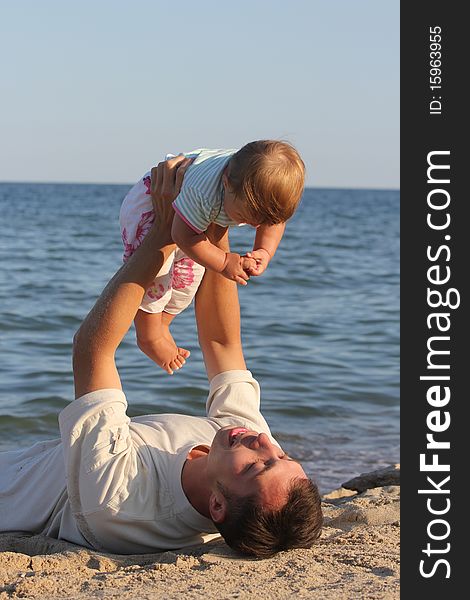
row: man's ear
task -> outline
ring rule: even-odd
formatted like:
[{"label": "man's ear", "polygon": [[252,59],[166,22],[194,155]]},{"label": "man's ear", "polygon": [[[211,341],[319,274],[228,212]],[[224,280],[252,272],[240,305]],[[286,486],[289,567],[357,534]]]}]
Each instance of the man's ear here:
[{"label": "man's ear", "polygon": [[225,520],[227,513],[227,503],[226,499],[222,493],[218,491],[213,491],[210,496],[209,501],[209,511],[213,522],[217,523],[221,523]]}]

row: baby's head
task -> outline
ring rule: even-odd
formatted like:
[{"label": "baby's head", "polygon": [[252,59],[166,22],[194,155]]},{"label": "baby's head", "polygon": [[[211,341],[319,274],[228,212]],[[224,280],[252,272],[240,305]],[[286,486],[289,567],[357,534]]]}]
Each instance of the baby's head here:
[{"label": "baby's head", "polygon": [[224,203],[227,214],[239,222],[246,222],[254,225],[267,224],[277,224],[285,222],[293,215],[300,201],[304,185],[305,165],[294,147],[287,142],[268,140],[250,142],[233,155],[229,162],[224,179],[226,194]]}]

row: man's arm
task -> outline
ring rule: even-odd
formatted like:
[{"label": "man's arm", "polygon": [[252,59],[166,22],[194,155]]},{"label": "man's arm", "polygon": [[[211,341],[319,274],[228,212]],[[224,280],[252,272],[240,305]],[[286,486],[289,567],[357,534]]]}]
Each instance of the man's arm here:
[{"label": "man's arm", "polygon": [[74,337],[73,356],[73,367],[76,398],[98,389],[113,388],[121,389],[120,379],[115,363],[115,352],[132,323],[146,290],[160,270],[174,248],[167,232],[163,231],[161,226],[157,225],[150,230],[143,242],[128,262],[124,264],[110,281],[85,319]]},{"label": "man's arm", "polygon": [[185,170],[191,161],[181,156],[159,164],[157,189],[153,191],[152,197],[157,218],[143,242],[127,263],[123,265],[110,281],[85,319],[74,337],[73,358],[73,366],[76,398],[95,390],[109,388],[121,389],[121,384],[115,363],[115,351],[130,327],[147,288],[156,276],[174,248],[170,232],[174,212],[169,201],[162,198],[162,192],[168,184],[174,186],[175,174],[177,182],[180,186]]},{"label": "man's arm", "polygon": [[[199,342],[203,355],[209,381],[217,374],[225,371],[246,369],[242,348],[240,326],[240,310],[236,283],[227,279],[223,275],[207,270],[196,295],[195,308],[198,331]],[[212,225],[208,233],[213,243],[226,252],[229,252],[228,232]]]}]

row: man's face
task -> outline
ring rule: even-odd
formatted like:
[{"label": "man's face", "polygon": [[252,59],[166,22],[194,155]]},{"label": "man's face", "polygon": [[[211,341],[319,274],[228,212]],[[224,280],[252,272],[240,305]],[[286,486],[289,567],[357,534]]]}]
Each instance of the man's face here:
[{"label": "man's face", "polygon": [[214,438],[207,460],[207,472],[211,482],[212,489],[216,494],[218,489],[217,482],[223,486],[228,492],[240,497],[255,494],[263,505],[275,509],[283,506],[287,497],[287,491],[293,478],[306,479],[307,477],[300,464],[288,457],[276,444],[272,443],[268,435],[238,427],[229,426],[219,430]]}]

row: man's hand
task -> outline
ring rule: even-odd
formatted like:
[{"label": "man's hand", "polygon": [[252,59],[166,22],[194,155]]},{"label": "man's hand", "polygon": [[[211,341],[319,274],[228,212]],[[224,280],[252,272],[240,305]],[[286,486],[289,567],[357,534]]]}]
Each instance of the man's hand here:
[{"label": "man's hand", "polygon": [[168,232],[168,240],[171,240],[171,228],[174,215],[174,211],[172,207],[172,202],[178,195],[181,189],[185,173],[194,160],[194,158],[185,158],[183,154],[161,162],[155,167],[151,168],[151,195],[153,207],[156,217],[155,221],[161,225],[161,229]]},{"label": "man's hand", "polygon": [[234,253],[227,252],[225,261],[223,269],[221,273],[225,277],[230,280],[242,285],[247,285],[247,281],[249,280],[249,275],[244,269],[244,262],[246,259],[238,254]]},{"label": "man's hand", "polygon": [[271,257],[267,251],[263,249],[258,249],[247,253],[245,257],[253,259],[253,264],[247,270],[250,276],[258,276],[262,274],[266,269],[269,264]]}]

